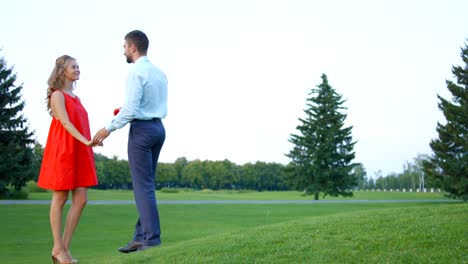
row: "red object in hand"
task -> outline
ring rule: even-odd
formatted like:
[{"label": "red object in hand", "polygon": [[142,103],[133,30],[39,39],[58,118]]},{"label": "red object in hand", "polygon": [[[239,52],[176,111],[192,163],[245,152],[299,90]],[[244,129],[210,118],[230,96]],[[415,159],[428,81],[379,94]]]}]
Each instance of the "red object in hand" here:
[{"label": "red object in hand", "polygon": [[121,108],[118,108],[114,109],[113,114],[114,112],[114,116],[115,116],[119,113]]}]

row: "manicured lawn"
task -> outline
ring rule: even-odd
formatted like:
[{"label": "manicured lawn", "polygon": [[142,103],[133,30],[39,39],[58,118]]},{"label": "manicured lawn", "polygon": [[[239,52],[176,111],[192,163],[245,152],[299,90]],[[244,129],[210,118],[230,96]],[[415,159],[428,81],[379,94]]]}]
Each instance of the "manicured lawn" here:
[{"label": "manicured lawn", "polygon": [[[128,255],[121,254],[115,250],[130,240],[136,217],[135,205],[87,205],[72,244],[73,254],[83,263],[290,263],[295,261],[309,264],[314,259],[313,263],[329,263],[337,260],[361,263],[368,258],[373,262],[386,262],[384,257],[389,257],[391,263],[407,259],[406,263],[425,263],[426,256],[451,259],[466,257],[468,208],[466,204],[422,203],[359,203],[353,204],[268,204],[160,205],[163,245],[159,248]],[[49,205],[0,205],[0,249],[1,263],[49,263],[52,243],[48,218]],[[387,238],[389,248],[385,248]]]},{"label": "manicured lawn", "polygon": [[373,211],[362,211],[315,217],[310,217],[278,224],[263,226],[235,232],[210,236],[161,247],[126,256],[115,256],[98,261],[104,263],[253,263],[468,263],[468,228],[466,224],[468,217],[468,207],[464,204],[426,207],[384,209]]},{"label": "manicured lawn", "polygon": [[[157,199],[164,200],[313,200],[312,196],[303,197],[301,192],[293,191],[274,192],[268,191],[263,192],[251,191],[211,191],[203,190],[201,191],[180,191],[176,193],[168,193],[157,191]],[[347,198],[326,196],[325,198],[320,197],[320,200],[385,200],[389,199],[404,200],[435,199],[446,199],[443,193],[439,193],[395,192],[359,191],[354,193],[354,197]],[[116,190],[108,190],[104,191],[91,189],[89,192],[89,200],[133,200],[133,195],[132,191]],[[52,197],[50,192],[44,193],[30,193],[29,199],[38,200],[48,200]]]}]

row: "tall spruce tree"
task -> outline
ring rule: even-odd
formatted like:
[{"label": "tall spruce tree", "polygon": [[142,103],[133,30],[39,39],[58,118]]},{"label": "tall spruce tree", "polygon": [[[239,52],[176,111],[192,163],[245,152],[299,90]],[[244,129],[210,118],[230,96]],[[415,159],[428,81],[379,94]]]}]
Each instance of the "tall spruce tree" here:
[{"label": "tall spruce tree", "polygon": [[8,190],[6,187],[11,184],[17,192],[28,180],[33,178],[31,166],[33,155],[32,149],[33,139],[33,132],[30,132],[27,124],[27,120],[21,113],[25,104],[21,99],[21,95],[22,85],[15,86],[16,76],[13,72],[13,68],[8,68],[6,61],[3,56],[0,59],[0,196],[8,196]]},{"label": "tall spruce tree", "polygon": [[456,83],[449,80],[446,81],[447,87],[453,97],[450,101],[445,99],[438,95],[439,102],[438,106],[443,113],[447,122],[444,125],[438,122],[437,126],[438,138],[434,139],[430,142],[430,146],[434,153],[432,157],[423,163],[425,173],[428,175],[430,181],[434,182],[434,185],[440,186],[453,197],[468,200],[468,106],[467,102],[468,98],[468,44],[461,50],[461,56],[465,66],[452,66],[452,72],[456,79]]},{"label": "tall spruce tree", "polygon": [[344,122],[347,115],[342,112],[348,108],[343,107],[344,100],[328,83],[327,77],[324,73],[322,76],[322,84],[318,85],[316,89],[311,90],[310,96],[307,100],[307,107],[304,111],[306,115],[305,119],[299,118],[301,124],[297,126],[298,134],[292,134],[289,140],[294,146],[287,156],[292,159],[291,163],[288,169],[293,187],[300,190],[305,190],[306,195],[313,194],[315,200],[319,200],[319,193],[323,193],[323,196],[329,195],[334,196],[352,196],[352,189],[357,186],[358,181],[352,170],[355,165],[352,162],[355,156],[353,149],[355,144],[352,139],[351,133],[352,127],[344,127]]}]

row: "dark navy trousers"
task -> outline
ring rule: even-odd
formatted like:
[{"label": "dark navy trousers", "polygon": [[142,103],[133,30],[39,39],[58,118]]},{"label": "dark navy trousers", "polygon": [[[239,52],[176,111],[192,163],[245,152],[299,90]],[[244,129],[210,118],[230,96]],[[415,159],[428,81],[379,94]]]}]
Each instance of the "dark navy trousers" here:
[{"label": "dark navy trousers", "polygon": [[158,160],[161,149],[165,140],[165,129],[160,119],[154,119],[150,120],[133,120],[130,125],[128,145],[128,159],[132,180],[134,196],[139,215],[135,228],[133,240],[150,246],[161,244],[160,233],[161,235],[159,215],[156,200],[155,189],[155,174]]}]

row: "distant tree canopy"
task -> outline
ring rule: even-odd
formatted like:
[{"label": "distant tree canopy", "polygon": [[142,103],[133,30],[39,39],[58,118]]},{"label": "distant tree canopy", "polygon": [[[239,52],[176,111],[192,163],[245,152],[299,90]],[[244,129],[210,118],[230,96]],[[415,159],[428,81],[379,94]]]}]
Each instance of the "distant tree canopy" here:
[{"label": "distant tree canopy", "polygon": [[277,163],[267,163],[263,162],[249,163],[242,165],[238,165],[226,159],[221,161],[204,161],[198,160],[188,161],[184,158],[178,158],[175,163],[159,163],[156,174],[156,181],[158,188],[167,187],[186,187],[198,189],[211,189],[215,190],[226,189],[248,189],[261,191],[268,190],[288,190],[286,180],[285,166]]},{"label": "distant tree canopy", "polygon": [[370,190],[389,190],[422,191],[430,189],[438,189],[441,187],[434,182],[425,179],[425,174],[423,170],[423,162],[429,159],[428,155],[419,154],[411,161],[407,161],[404,163],[402,172],[391,172],[384,176],[380,171],[375,172],[374,177],[367,178],[364,182],[360,182],[359,189]]},{"label": "distant tree canopy", "polygon": [[[260,162],[238,165],[226,159],[221,161],[204,161],[198,160],[189,161],[184,157],[178,159],[173,163],[159,163],[157,169],[155,177],[157,189],[166,187],[171,188],[175,187],[182,188],[207,189],[219,190],[222,189],[249,189],[262,191],[263,190],[287,190],[285,169],[283,165],[276,163],[268,163]],[[128,161],[124,160],[119,160],[115,157],[110,159],[96,153],[96,164],[99,181],[99,188],[131,188],[131,179],[128,167]]]},{"label": "distant tree canopy", "polygon": [[103,155],[99,154],[95,154],[96,171],[98,178],[99,184],[97,188],[102,189],[127,189],[131,188],[131,177],[127,160],[120,159],[116,156],[109,158]]},{"label": "distant tree canopy", "polygon": [[311,91],[310,96],[307,100],[307,107],[304,111],[306,115],[303,119],[299,119],[300,125],[297,126],[298,134],[292,134],[289,141],[294,145],[292,150],[286,155],[291,158],[291,166],[289,171],[292,175],[290,179],[296,189],[305,190],[305,194],[314,194],[314,199],[318,200],[319,192],[325,195],[338,196],[352,196],[352,189],[356,187],[358,183],[357,174],[352,172],[356,164],[352,163],[355,156],[353,149],[355,142],[353,142],[351,134],[352,127],[345,127],[344,122],[347,115],[342,112],[346,109],[343,105],[344,101],[340,95],[329,85],[327,76],[323,74],[321,84]]},{"label": "distant tree canopy", "polygon": [[[262,191],[265,190],[285,190],[289,189],[286,179],[285,165],[277,163],[267,163],[263,162],[249,163],[242,165],[238,165],[226,159],[221,161],[204,161],[198,160],[188,161],[185,157],[178,158],[174,163],[159,162],[155,176],[156,188],[160,189],[165,187],[170,188],[176,187],[180,188],[209,189],[217,190],[222,189],[246,189]],[[132,184],[128,161],[115,156],[111,158],[95,153],[95,161],[99,184],[96,188],[101,189],[132,189]],[[44,149],[38,142],[34,147],[34,174],[37,178]]]},{"label": "distant tree canopy", "polygon": [[[157,189],[168,188],[219,189],[241,189],[262,191],[267,190],[288,190],[295,189],[290,185],[291,169],[293,164],[284,165],[277,163],[256,162],[238,165],[227,160],[221,161],[195,160],[189,161],[184,157],[180,157],[173,163],[159,163],[155,177]],[[414,191],[418,188],[421,192],[424,188],[441,188],[430,181],[424,184],[422,162],[430,157],[426,155],[418,155],[413,161],[405,162],[402,173],[391,173],[385,176],[378,172],[372,177],[368,177],[364,166],[358,162],[351,172],[356,177],[358,184],[355,189],[364,190],[389,189],[410,190]],[[115,156],[110,158],[100,154],[95,154],[96,167],[99,181],[98,189],[132,189],[132,183],[127,160],[120,159]],[[34,159],[33,166],[36,179],[39,172],[43,149],[37,142],[34,148]]]},{"label": "distant tree canopy", "polygon": [[0,57],[0,196],[5,197],[9,197],[7,186],[12,185],[17,192],[26,184],[26,182],[34,177],[32,166],[33,157],[32,144],[34,143],[33,134],[29,129],[26,118],[23,116],[22,112],[25,104],[21,97],[22,85],[15,85],[16,79],[16,74],[14,74],[12,68],[8,68],[4,57]]},{"label": "distant tree canopy", "polygon": [[465,66],[453,66],[452,71],[456,79],[456,83],[447,79],[447,88],[452,95],[452,100],[447,100],[438,95],[439,103],[439,108],[443,113],[446,120],[446,124],[437,123],[437,129],[438,137],[430,142],[430,146],[434,153],[432,157],[424,163],[424,169],[430,179],[439,185],[453,197],[458,197],[468,201],[468,102],[468,92],[467,88],[468,84],[468,44],[461,50],[461,56]]}]

